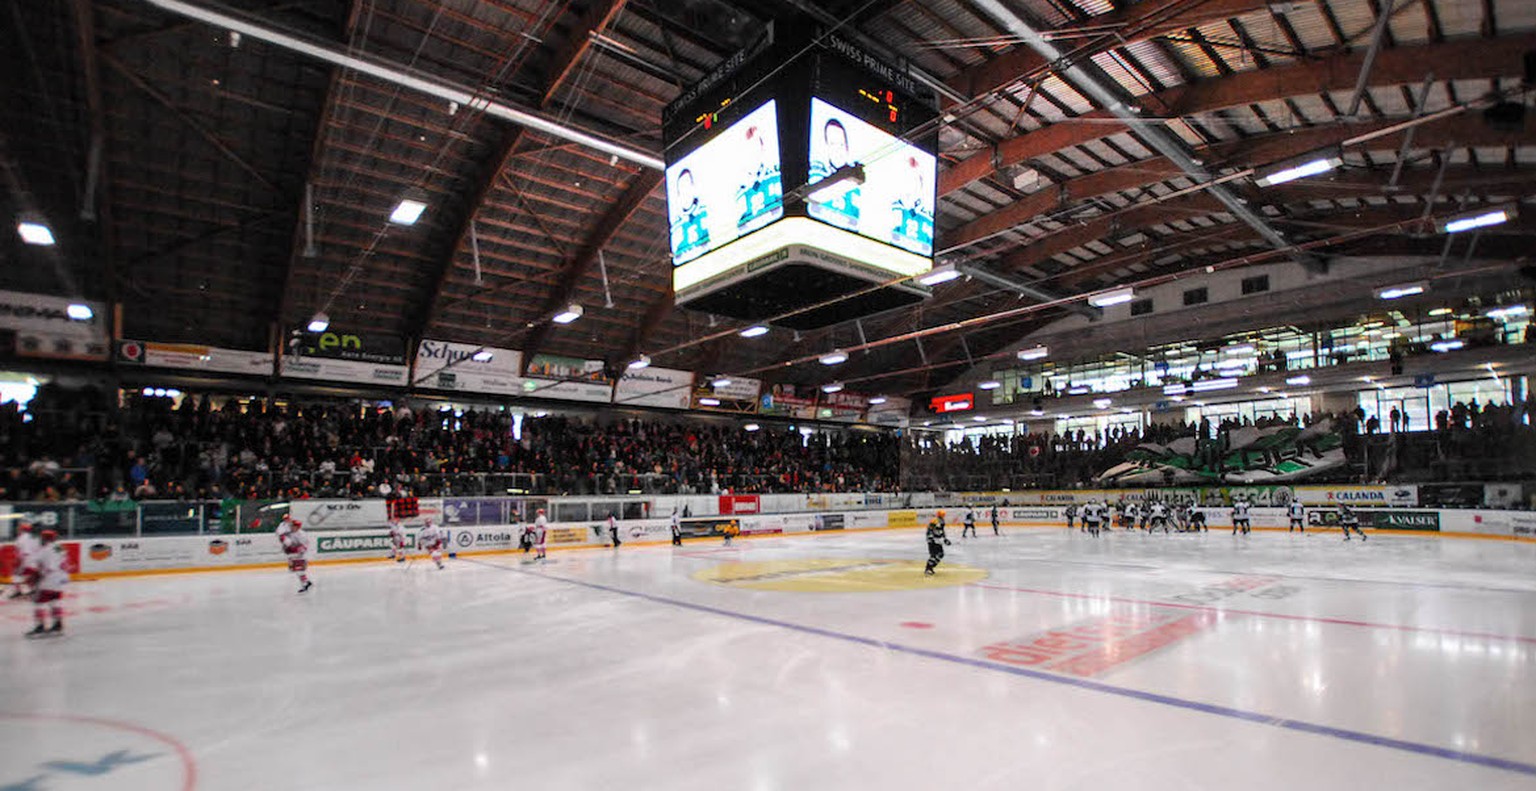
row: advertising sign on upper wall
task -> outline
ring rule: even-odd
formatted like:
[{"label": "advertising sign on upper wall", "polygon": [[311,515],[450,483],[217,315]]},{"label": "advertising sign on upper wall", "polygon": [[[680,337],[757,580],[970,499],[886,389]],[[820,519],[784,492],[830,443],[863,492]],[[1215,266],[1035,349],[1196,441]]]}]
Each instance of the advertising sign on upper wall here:
[{"label": "advertising sign on upper wall", "polygon": [[164,343],[123,340],[117,344],[117,359],[121,362],[156,367],[264,376],[272,375],[274,358],[271,353],[238,350],[193,344]]},{"label": "advertising sign on upper wall", "polygon": [[414,374],[414,385],[435,389],[508,395],[516,395],[522,393],[522,381],[520,371],[522,356],[519,351],[446,341],[423,339],[417,347]]},{"label": "advertising sign on upper wall", "polygon": [[[106,303],[11,291],[0,291],[0,329],[14,333],[15,352],[18,356],[61,359],[105,360],[108,355]],[[76,303],[86,304],[94,314],[86,320],[71,319],[68,313],[69,306]]]},{"label": "advertising sign on upper wall", "polygon": [[407,385],[408,371],[404,338],[386,334],[331,331],[316,333],[302,331],[296,334],[297,343],[290,346],[282,359],[281,374],[285,377],[335,381],[364,385]]},{"label": "advertising sign on upper wall", "polygon": [[543,354],[535,354],[527,365],[527,378],[521,382],[522,394],[531,397],[606,403],[612,400],[613,383],[607,376],[604,363],[599,360],[587,360]]},{"label": "advertising sign on upper wall", "polygon": [[613,404],[621,406],[646,406],[685,410],[689,407],[694,375],[689,371],[652,367],[639,370],[626,370],[619,379],[614,389]]}]

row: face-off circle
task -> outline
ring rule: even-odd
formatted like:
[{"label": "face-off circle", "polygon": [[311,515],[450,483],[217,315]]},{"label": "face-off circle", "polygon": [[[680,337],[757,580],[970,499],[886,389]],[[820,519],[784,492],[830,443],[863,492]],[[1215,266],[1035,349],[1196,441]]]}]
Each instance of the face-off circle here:
[{"label": "face-off circle", "polygon": [[49,791],[90,791],[96,789],[145,789],[151,791],[190,791],[196,787],[196,767],[189,748],[170,736],[132,722],[80,715],[0,713],[0,756],[0,789],[37,789]]}]

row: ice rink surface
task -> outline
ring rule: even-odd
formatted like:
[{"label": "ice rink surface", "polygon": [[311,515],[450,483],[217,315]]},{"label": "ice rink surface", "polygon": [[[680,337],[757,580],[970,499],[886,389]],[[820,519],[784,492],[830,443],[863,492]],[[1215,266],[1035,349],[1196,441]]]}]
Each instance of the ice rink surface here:
[{"label": "ice rink surface", "polygon": [[1059,529],[1010,529],[982,537],[958,538],[937,578],[922,578],[923,540],[918,530],[823,535],[554,553],[542,567],[510,554],[452,560],[441,573],[425,561],[317,567],[315,590],[298,597],[290,574],[275,570],[132,578],[73,585],[67,637],[29,642],[30,605],[0,604],[0,791],[90,789],[1118,789],[1536,789],[1536,544],[1390,535],[1343,543],[1337,533],[1088,536]]}]

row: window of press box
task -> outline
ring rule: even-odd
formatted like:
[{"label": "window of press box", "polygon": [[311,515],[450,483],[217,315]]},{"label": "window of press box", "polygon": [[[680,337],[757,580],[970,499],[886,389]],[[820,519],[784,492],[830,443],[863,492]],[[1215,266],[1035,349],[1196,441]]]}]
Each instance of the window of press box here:
[{"label": "window of press box", "polygon": [[1270,287],[1268,274],[1244,278],[1241,283],[1242,294],[1245,295],[1267,292]]},{"label": "window of press box", "polygon": [[1149,314],[1153,312],[1154,303],[1152,299],[1148,298],[1133,301],[1130,306],[1130,315],[1137,316]]},{"label": "window of press box", "polygon": [[1208,289],[1205,287],[1190,289],[1183,292],[1183,305],[1188,306],[1203,304],[1208,302]]}]

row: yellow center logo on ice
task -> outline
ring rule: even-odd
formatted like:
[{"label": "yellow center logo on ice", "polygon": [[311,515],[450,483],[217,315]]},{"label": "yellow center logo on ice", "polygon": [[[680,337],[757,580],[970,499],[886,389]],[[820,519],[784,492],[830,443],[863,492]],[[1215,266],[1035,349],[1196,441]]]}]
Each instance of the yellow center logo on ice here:
[{"label": "yellow center logo on ice", "polygon": [[986,570],[946,562],[940,565],[934,576],[924,576],[925,561],[913,559],[842,558],[809,558],[803,559],[726,563],[696,572],[691,576],[695,580],[736,587],[764,590],[808,592],[875,592],[907,590],[968,584],[986,578]]}]

